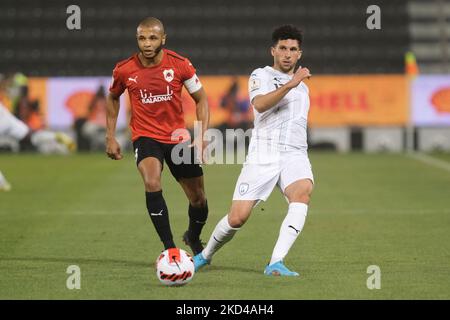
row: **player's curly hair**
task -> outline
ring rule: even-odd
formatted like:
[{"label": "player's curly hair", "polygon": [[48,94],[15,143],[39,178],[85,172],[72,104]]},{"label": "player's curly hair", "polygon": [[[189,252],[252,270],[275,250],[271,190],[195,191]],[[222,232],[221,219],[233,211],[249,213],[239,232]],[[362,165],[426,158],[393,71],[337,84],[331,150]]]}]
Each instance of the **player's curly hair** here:
[{"label": "player's curly hair", "polygon": [[285,40],[290,39],[297,40],[300,47],[300,44],[301,46],[303,40],[303,36],[302,31],[295,26],[290,24],[286,25],[283,25],[278,27],[273,31],[272,36],[272,43],[275,47],[279,40]]}]

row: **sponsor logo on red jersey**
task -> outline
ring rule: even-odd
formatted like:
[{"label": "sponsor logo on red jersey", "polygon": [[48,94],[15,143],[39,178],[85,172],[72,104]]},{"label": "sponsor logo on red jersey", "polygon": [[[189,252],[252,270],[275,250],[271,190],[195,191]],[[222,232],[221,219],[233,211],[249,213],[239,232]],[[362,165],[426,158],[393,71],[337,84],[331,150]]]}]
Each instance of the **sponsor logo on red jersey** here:
[{"label": "sponsor logo on red jersey", "polygon": [[172,91],[168,85],[167,88],[167,93],[165,94],[156,95],[152,95],[152,93],[148,93],[146,89],[140,89],[141,102],[144,104],[152,104],[158,102],[167,101],[171,101],[173,96],[173,89]]}]

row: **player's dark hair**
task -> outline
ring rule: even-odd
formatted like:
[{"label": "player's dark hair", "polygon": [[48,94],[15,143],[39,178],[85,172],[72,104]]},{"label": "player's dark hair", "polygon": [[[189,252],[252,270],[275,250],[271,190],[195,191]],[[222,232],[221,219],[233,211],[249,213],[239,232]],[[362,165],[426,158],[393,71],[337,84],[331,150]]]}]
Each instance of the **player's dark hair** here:
[{"label": "player's dark hair", "polygon": [[293,25],[288,24],[290,25],[283,25],[278,27],[273,31],[272,36],[272,46],[276,46],[279,40],[285,40],[289,39],[296,40],[298,41],[299,47],[302,43],[303,39],[302,31]]}]

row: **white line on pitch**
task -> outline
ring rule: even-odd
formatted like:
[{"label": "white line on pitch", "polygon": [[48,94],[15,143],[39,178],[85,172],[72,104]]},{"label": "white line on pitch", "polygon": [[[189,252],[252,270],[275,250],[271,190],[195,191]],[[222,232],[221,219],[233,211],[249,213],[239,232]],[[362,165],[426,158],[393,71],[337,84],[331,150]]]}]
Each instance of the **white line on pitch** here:
[{"label": "white line on pitch", "polygon": [[431,166],[437,167],[450,172],[450,163],[446,161],[438,159],[423,153],[408,153],[405,155],[414,159],[422,162]]}]

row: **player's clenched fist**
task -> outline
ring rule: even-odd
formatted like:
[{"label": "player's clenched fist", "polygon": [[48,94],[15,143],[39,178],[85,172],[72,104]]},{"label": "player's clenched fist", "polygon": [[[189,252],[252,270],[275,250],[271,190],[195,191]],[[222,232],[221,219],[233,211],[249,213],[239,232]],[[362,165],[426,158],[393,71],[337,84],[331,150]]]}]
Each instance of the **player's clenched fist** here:
[{"label": "player's clenched fist", "polygon": [[118,160],[122,159],[123,155],[122,157],[120,146],[115,138],[107,138],[106,141],[106,152],[109,158],[113,159],[114,160]]},{"label": "player's clenched fist", "polygon": [[292,88],[298,86],[299,83],[300,85],[300,82],[307,78],[309,79],[311,76],[311,74],[308,68],[299,68],[295,73],[293,77],[287,84],[288,86]]}]

